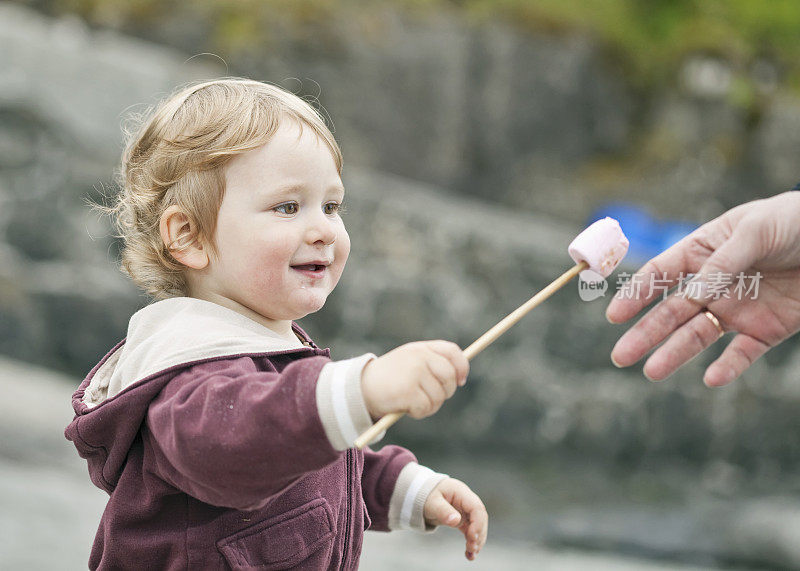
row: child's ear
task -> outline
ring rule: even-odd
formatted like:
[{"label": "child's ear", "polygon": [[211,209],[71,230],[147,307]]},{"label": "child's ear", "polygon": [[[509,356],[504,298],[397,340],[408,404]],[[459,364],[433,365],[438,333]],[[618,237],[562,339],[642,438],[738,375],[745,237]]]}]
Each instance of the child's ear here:
[{"label": "child's ear", "polygon": [[159,228],[161,237],[171,256],[181,263],[192,269],[203,269],[209,264],[209,258],[205,248],[198,238],[196,229],[191,219],[176,204],[167,208],[161,216]]}]

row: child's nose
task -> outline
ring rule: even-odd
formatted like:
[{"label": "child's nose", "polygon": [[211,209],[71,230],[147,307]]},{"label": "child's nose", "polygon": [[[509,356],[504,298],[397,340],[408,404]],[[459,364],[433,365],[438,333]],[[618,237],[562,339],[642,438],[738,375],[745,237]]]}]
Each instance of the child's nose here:
[{"label": "child's nose", "polygon": [[307,241],[312,244],[320,242],[326,245],[331,244],[335,241],[337,236],[336,227],[333,221],[323,214],[315,216],[308,226],[307,233]]}]

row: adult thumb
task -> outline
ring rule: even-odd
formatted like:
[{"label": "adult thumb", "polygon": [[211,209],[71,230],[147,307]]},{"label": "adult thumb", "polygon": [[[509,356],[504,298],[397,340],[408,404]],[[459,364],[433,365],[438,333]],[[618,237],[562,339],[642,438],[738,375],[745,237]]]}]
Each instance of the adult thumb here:
[{"label": "adult thumb", "polygon": [[460,524],[461,517],[460,513],[441,496],[431,498],[431,504],[429,507],[432,517],[438,525],[446,525],[452,527],[456,527]]}]

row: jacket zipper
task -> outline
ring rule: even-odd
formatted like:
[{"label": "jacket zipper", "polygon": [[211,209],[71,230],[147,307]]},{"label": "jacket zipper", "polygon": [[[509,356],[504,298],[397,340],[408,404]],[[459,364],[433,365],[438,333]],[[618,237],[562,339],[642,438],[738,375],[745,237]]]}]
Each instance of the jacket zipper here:
[{"label": "jacket zipper", "polygon": [[347,480],[346,493],[346,500],[347,504],[346,515],[346,524],[345,528],[343,552],[341,564],[341,569],[346,569],[345,564],[349,548],[350,540],[350,525],[352,517],[352,513],[351,506],[352,502],[351,495],[351,485],[352,481],[351,474],[351,449],[346,449],[346,476]]}]

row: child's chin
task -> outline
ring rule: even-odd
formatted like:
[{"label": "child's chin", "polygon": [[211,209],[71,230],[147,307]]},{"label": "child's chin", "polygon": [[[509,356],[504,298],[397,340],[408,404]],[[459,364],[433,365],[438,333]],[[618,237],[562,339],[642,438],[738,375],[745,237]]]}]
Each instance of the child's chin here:
[{"label": "child's chin", "polygon": [[293,312],[303,312],[306,314],[320,310],[324,305],[333,288],[323,280],[321,280],[316,283],[310,283],[304,282],[290,290],[285,300],[284,307]]},{"label": "child's chin", "polygon": [[292,314],[287,317],[291,320],[298,320],[303,318],[320,310],[318,309],[299,309],[290,313]]},{"label": "child's chin", "polygon": [[292,319],[299,319],[313,313],[317,312],[323,308],[328,295],[324,296],[316,296],[303,300],[303,303],[297,305],[295,312],[299,315]]}]

